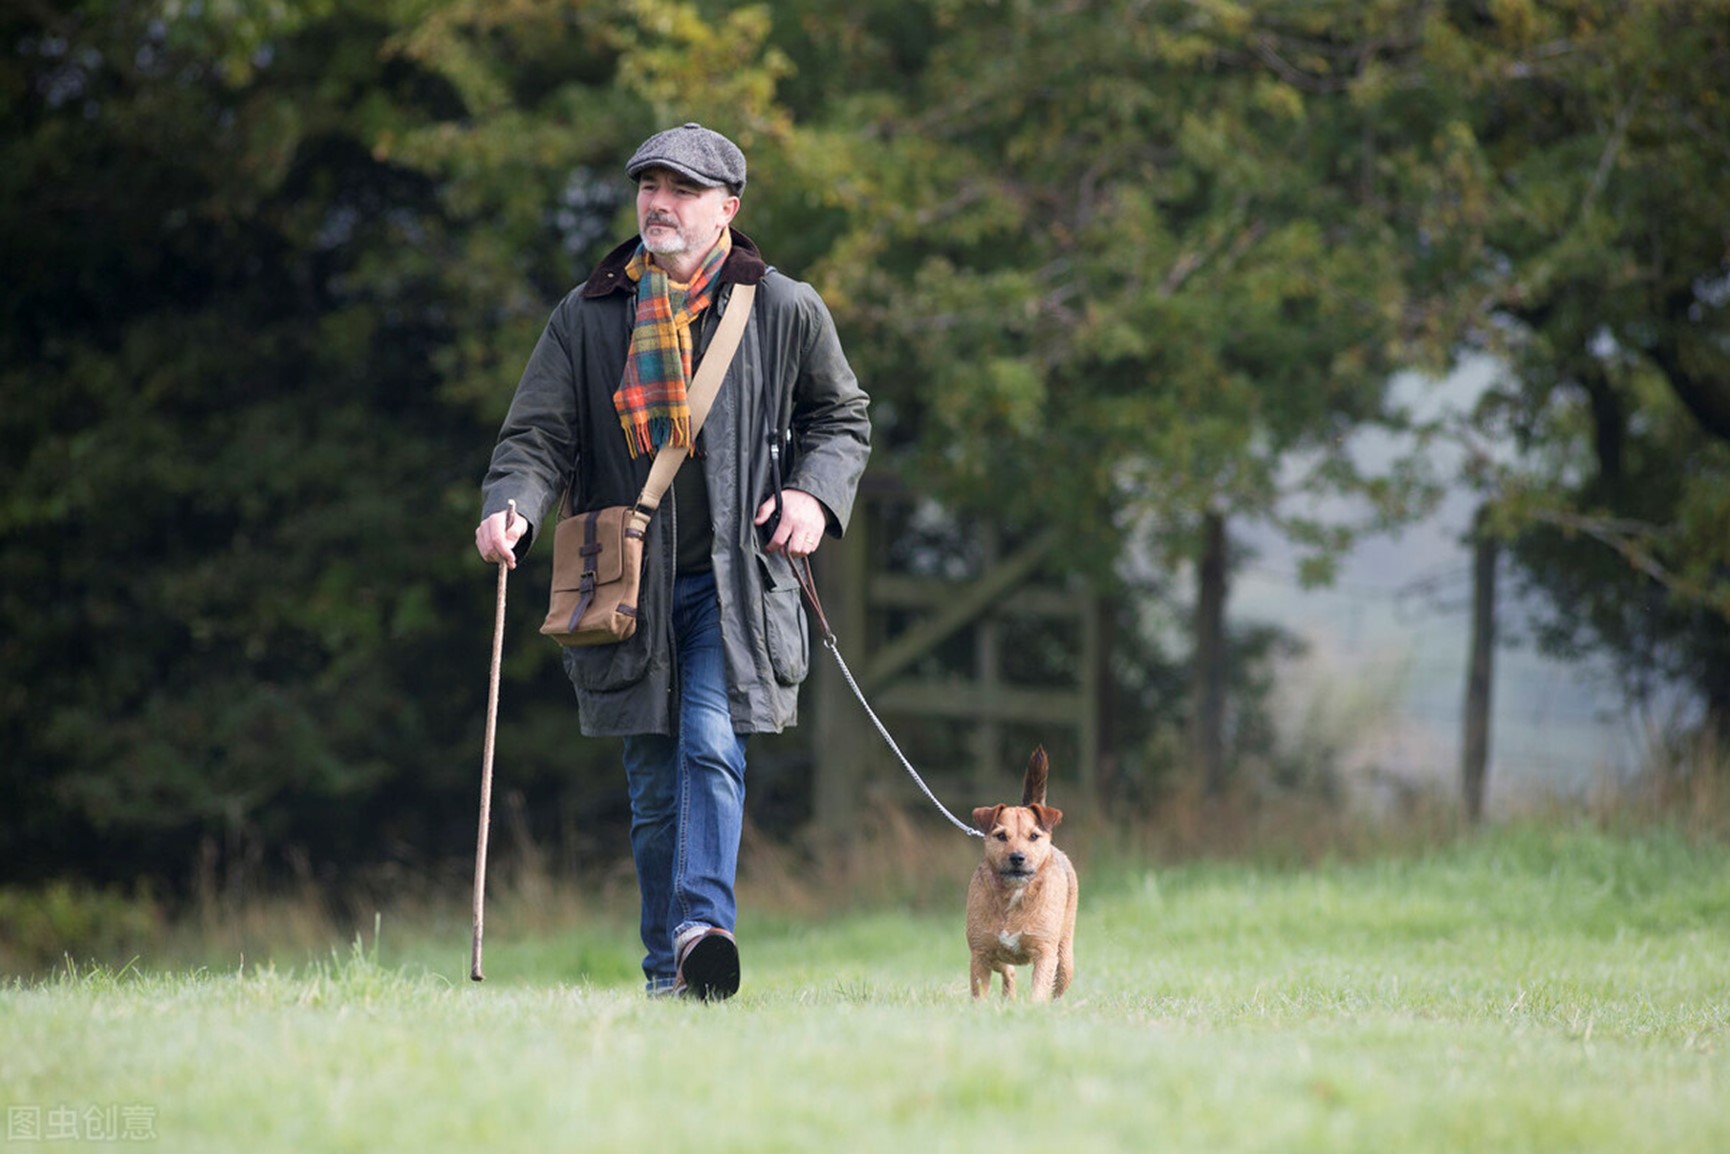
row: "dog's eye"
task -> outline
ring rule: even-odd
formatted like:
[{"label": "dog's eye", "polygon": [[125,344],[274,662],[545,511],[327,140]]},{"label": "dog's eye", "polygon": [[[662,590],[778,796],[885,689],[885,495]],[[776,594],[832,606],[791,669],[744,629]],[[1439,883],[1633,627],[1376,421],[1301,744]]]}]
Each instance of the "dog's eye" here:
[{"label": "dog's eye", "polygon": [[1029,841],[1039,841],[1041,836],[1037,830],[1029,833]]},{"label": "dog's eye", "polygon": [[1007,831],[997,830],[994,835],[997,840],[1006,842],[1008,839]]}]

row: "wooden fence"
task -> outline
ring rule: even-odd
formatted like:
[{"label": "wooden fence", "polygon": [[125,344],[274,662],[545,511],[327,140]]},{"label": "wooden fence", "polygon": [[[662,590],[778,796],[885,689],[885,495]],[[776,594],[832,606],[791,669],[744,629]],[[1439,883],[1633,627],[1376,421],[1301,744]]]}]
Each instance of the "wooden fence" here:
[{"label": "wooden fence", "polygon": [[[1053,777],[1084,798],[1096,798],[1100,745],[1099,711],[1102,640],[1097,598],[1087,585],[1071,578],[1055,583],[1041,571],[1062,537],[1052,529],[1023,540],[1003,541],[993,526],[955,527],[950,541],[925,549],[926,565],[909,567],[895,549],[917,497],[868,476],[846,538],[828,543],[814,561],[821,596],[843,658],[868,702],[939,797],[963,818],[973,805],[1016,798],[1028,750],[1008,748],[1005,731],[1012,727],[1061,733],[1075,763],[1054,762]],[[839,826],[870,795],[918,797],[886,775],[905,776],[812,625],[815,668],[808,701],[814,711],[815,816],[820,824]],[[1073,657],[1068,678],[1031,684],[1006,676],[1010,653],[1032,623],[1058,630]],[[903,738],[902,726],[946,729],[951,738],[965,738],[967,757],[922,765],[920,741]],[[946,551],[943,565],[929,564],[933,554]]]}]

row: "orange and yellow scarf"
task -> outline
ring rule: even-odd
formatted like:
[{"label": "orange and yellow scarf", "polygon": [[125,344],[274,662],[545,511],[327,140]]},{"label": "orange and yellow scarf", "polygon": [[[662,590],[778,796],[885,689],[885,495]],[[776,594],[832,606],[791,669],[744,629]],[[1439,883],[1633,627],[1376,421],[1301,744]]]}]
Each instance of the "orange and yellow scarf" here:
[{"label": "orange and yellow scarf", "polygon": [[626,266],[626,275],[638,285],[636,314],[622,381],[613,398],[632,457],[654,452],[669,442],[676,447],[691,448],[690,419],[687,391],[692,375],[694,347],[690,324],[713,301],[719,271],[731,248],[730,230],[725,230],[688,286],[672,282],[641,245]]}]

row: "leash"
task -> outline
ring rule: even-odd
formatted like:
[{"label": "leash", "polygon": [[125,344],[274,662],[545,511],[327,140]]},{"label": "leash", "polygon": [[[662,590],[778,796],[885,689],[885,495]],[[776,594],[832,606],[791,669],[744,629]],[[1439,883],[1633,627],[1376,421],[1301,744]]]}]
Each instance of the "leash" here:
[{"label": "leash", "polygon": [[802,589],[815,614],[823,634],[823,644],[832,654],[846,682],[885,742],[897,757],[908,774],[930,802],[949,822],[968,836],[984,838],[983,832],[961,821],[941,803],[901,750],[870,705],[840,653],[837,640],[828,622],[818,595],[808,556],[793,561],[793,567]]}]

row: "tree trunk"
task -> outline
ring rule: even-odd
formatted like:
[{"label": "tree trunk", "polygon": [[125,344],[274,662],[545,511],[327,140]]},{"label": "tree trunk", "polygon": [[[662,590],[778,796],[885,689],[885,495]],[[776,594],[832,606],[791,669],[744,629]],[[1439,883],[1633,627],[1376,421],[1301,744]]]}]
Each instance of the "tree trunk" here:
[{"label": "tree trunk", "polygon": [[[1730,755],[1730,654],[1722,642],[1702,662],[1702,672],[1699,679],[1705,703],[1704,729],[1716,752],[1722,755]],[[1715,622],[1705,626],[1716,631],[1722,628]]]},{"label": "tree trunk", "polygon": [[1495,585],[1499,544],[1487,531],[1485,508],[1480,508],[1474,527],[1474,578],[1471,644],[1465,703],[1462,766],[1463,803],[1468,820],[1474,824],[1482,820],[1489,754],[1493,685],[1494,653],[1496,637],[1495,610]]},{"label": "tree trunk", "polygon": [[1192,673],[1192,751],[1209,797],[1222,797],[1228,785],[1224,749],[1225,689],[1226,685],[1225,608],[1227,597],[1227,544],[1225,516],[1211,512],[1204,516],[1202,555],[1198,564],[1194,662]]}]

